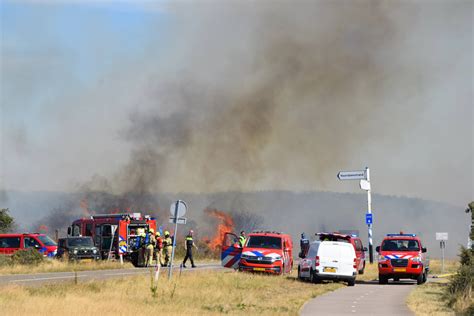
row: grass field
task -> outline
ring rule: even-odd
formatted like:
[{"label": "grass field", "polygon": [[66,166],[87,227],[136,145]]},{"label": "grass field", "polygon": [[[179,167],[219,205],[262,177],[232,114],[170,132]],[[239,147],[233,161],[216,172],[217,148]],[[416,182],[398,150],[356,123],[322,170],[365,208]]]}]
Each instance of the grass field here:
[{"label": "grass field", "polygon": [[237,272],[226,270],[219,272],[203,271],[185,272],[180,276],[176,274],[170,282],[165,274],[161,274],[155,291],[151,291],[151,276],[140,276],[96,282],[65,283],[38,287],[29,287],[11,286],[0,288],[0,306],[2,306],[2,315],[90,315],[98,312],[102,314],[129,315],[137,313],[155,313],[171,315],[195,314],[215,315],[225,313],[240,315],[255,313],[262,315],[296,315],[303,304],[309,299],[347,285],[341,283],[315,284],[297,281],[295,272],[288,276],[272,276]]},{"label": "grass field", "polygon": [[446,302],[443,297],[445,288],[448,281],[447,279],[441,279],[436,282],[431,282],[418,286],[412,291],[407,299],[407,304],[410,309],[417,315],[423,316],[426,315],[453,315],[455,314],[452,309],[448,308]]},{"label": "grass field", "polygon": [[0,275],[19,274],[32,274],[37,273],[60,272],[82,271],[87,270],[121,269],[124,268],[132,268],[133,266],[130,262],[125,262],[123,266],[118,262],[111,262],[103,261],[87,263],[80,263],[66,262],[58,260],[47,260],[35,266],[27,265],[16,265],[0,266]]}]

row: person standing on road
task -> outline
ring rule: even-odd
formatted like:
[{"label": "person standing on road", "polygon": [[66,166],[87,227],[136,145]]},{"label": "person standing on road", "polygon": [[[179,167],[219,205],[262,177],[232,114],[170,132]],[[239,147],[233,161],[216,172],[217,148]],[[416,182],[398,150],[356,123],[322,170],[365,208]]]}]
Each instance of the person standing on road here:
[{"label": "person standing on road", "polygon": [[145,267],[147,267],[151,265],[153,260],[154,246],[156,242],[154,235],[154,229],[150,228],[146,236],[145,241]]},{"label": "person standing on road", "polygon": [[300,252],[299,257],[303,259],[304,258],[306,257],[307,253],[309,248],[310,242],[307,238],[304,232],[301,234],[300,245]]},{"label": "person standing on road", "polygon": [[243,248],[246,241],[246,236],[245,231],[242,230],[240,233],[239,239],[238,242],[240,248]]},{"label": "person standing on road", "polygon": [[186,262],[188,259],[189,258],[193,269],[194,268],[196,267],[194,263],[192,251],[192,248],[195,247],[197,251],[198,249],[193,240],[193,230],[190,230],[187,236],[186,235],[185,244],[186,254],[183,261],[182,266],[184,268],[186,268]]},{"label": "person standing on road", "polygon": [[163,247],[163,239],[161,236],[160,232],[156,232],[155,239],[156,241],[154,250],[156,262],[157,266],[158,264],[163,265],[162,251]]},{"label": "person standing on road", "polygon": [[164,264],[161,266],[165,266],[164,267],[169,265],[173,247],[173,241],[171,237],[170,238],[170,233],[167,231],[165,231],[164,236],[165,237],[163,241],[164,257]]}]

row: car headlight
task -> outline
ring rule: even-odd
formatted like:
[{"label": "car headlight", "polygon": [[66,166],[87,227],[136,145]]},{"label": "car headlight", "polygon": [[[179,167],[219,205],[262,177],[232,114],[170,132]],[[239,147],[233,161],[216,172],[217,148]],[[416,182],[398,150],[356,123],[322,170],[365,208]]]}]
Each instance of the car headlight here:
[{"label": "car headlight", "polygon": [[73,251],[73,254],[77,254],[78,252],[77,248],[76,250],[75,248]]},{"label": "car headlight", "polygon": [[411,258],[411,261],[415,263],[421,263],[422,259],[421,261],[421,257],[415,257]]},{"label": "car headlight", "polygon": [[97,249],[93,249],[93,253],[96,254],[97,254]]},{"label": "car headlight", "polygon": [[276,256],[278,257],[273,257],[271,261],[273,262],[278,261],[279,261],[283,258],[280,256]]}]

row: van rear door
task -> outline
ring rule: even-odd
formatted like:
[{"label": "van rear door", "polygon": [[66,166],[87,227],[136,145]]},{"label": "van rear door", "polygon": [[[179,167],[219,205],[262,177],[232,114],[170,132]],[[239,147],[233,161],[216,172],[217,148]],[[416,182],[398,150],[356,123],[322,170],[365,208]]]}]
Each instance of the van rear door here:
[{"label": "van rear door", "polygon": [[238,246],[238,238],[236,234],[230,233],[226,233],[223,240],[222,244],[221,255],[221,263],[223,267],[228,268],[232,268],[236,269],[238,268],[242,252],[242,248]]},{"label": "van rear door", "polygon": [[318,254],[320,262],[321,269],[320,273],[324,273],[341,275],[348,276],[353,276],[354,268],[355,251],[353,246],[349,243],[339,242],[332,242],[322,242],[319,248]]}]

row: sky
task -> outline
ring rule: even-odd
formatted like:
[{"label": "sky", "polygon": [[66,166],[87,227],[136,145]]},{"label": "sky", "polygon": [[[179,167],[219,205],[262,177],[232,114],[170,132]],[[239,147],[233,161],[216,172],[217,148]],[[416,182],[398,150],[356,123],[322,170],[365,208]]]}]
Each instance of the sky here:
[{"label": "sky", "polygon": [[200,2],[124,1],[7,0],[0,2],[1,37],[0,104],[0,190],[74,191],[86,183],[96,187],[95,178],[103,177],[111,191],[133,190],[138,184],[153,192],[202,192],[236,190],[318,190],[359,192],[358,183],[337,181],[336,175],[339,170],[357,170],[370,166],[374,192],[435,200],[462,206],[474,198],[473,61],[472,1],[406,1],[399,5],[362,1],[353,3],[318,1],[292,6],[288,3],[217,1]]}]

